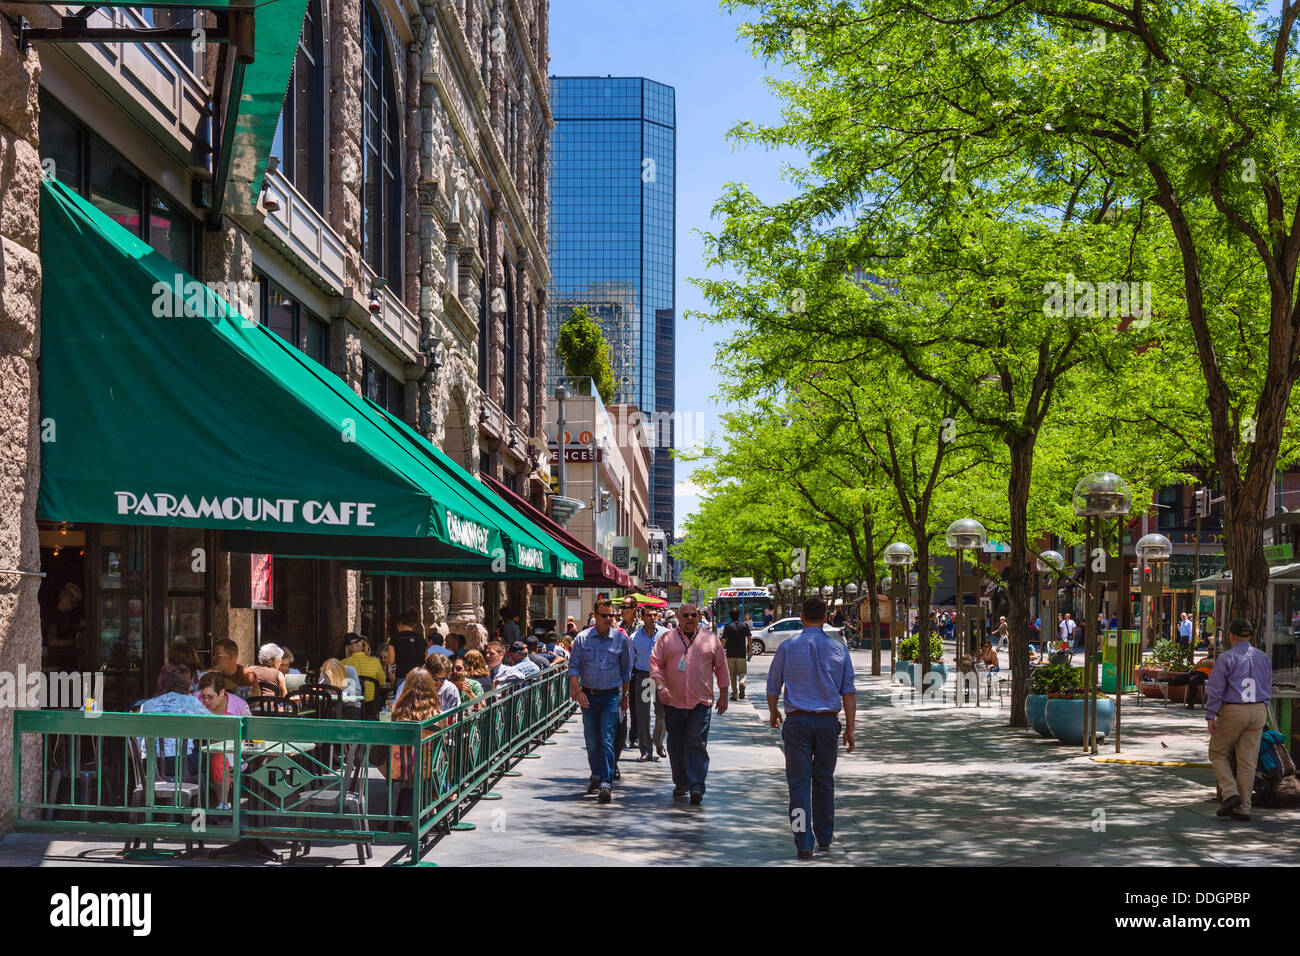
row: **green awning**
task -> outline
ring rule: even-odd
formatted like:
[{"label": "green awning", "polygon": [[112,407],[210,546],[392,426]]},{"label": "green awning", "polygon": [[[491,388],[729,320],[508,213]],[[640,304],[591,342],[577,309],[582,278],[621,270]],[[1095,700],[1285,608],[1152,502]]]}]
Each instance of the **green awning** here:
[{"label": "green awning", "polygon": [[247,321],[216,295],[57,181],[42,183],[43,323],[41,369],[43,462],[37,516],[55,521],[183,526],[318,542],[323,557],[395,558],[471,569],[478,578],[507,573],[561,573],[561,563],[578,560],[554,544],[537,553],[541,532],[502,513],[493,494],[425,441],[423,449],[335,375],[262,326]]}]

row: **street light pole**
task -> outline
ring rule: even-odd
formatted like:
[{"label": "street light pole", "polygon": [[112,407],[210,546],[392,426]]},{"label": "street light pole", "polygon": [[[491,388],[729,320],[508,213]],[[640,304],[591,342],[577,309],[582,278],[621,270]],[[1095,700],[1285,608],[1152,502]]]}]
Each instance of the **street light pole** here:
[{"label": "street light pole", "polygon": [[568,396],[568,391],[564,385],[558,385],[555,391],[555,397],[557,401],[557,435],[558,457],[558,496],[567,498],[566,468],[565,457],[565,428],[566,424],[564,415],[565,403]]}]

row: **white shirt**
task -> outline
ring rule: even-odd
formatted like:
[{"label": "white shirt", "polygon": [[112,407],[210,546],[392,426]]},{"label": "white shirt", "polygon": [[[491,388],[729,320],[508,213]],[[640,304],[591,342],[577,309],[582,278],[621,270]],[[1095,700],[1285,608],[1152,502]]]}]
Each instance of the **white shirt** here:
[{"label": "white shirt", "polygon": [[1193,625],[1190,619],[1185,619],[1178,624],[1179,635],[1182,637],[1190,637],[1193,629]]},{"label": "white shirt", "polygon": [[1060,640],[1067,640],[1074,632],[1076,628],[1075,622],[1071,619],[1066,618],[1062,620],[1059,626]]}]

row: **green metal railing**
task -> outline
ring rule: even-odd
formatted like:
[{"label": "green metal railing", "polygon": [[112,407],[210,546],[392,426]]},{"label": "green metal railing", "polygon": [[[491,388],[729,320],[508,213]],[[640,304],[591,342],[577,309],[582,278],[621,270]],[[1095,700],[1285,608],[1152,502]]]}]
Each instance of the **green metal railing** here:
[{"label": "green metal railing", "polygon": [[[490,780],[541,743],[572,714],[566,664],[558,663],[520,686],[498,688],[423,723],[333,720],[290,717],[231,717],[24,710],[14,713],[14,806],[16,831],[109,836],[131,842],[161,840],[228,842],[259,838],[303,842],[407,845],[411,862],[419,862],[435,828],[458,824],[469,803],[485,791]],[[38,747],[40,783],[32,800],[22,798],[30,783],[30,765],[25,779],[22,753]]]}]

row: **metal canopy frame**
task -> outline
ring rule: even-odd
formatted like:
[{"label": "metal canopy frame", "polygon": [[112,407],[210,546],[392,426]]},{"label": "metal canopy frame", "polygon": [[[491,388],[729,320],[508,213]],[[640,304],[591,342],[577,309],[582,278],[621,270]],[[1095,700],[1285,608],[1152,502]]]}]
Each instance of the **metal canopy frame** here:
[{"label": "metal canopy frame", "polygon": [[[192,31],[173,28],[90,28],[87,21],[95,10],[105,7],[172,9],[212,12],[218,19],[218,27],[205,32],[205,39],[222,45],[213,97],[220,101],[213,114],[219,130],[212,174],[213,187],[208,226],[216,229],[224,212],[236,216],[256,213],[273,139],[288,87],[308,0],[200,0],[145,3],[135,0],[96,0],[63,17],[59,28],[33,28],[20,16],[16,31],[19,47],[24,53],[31,42],[66,43],[103,42],[158,42],[190,39]],[[49,6],[40,0],[14,0],[15,4]]]}]

